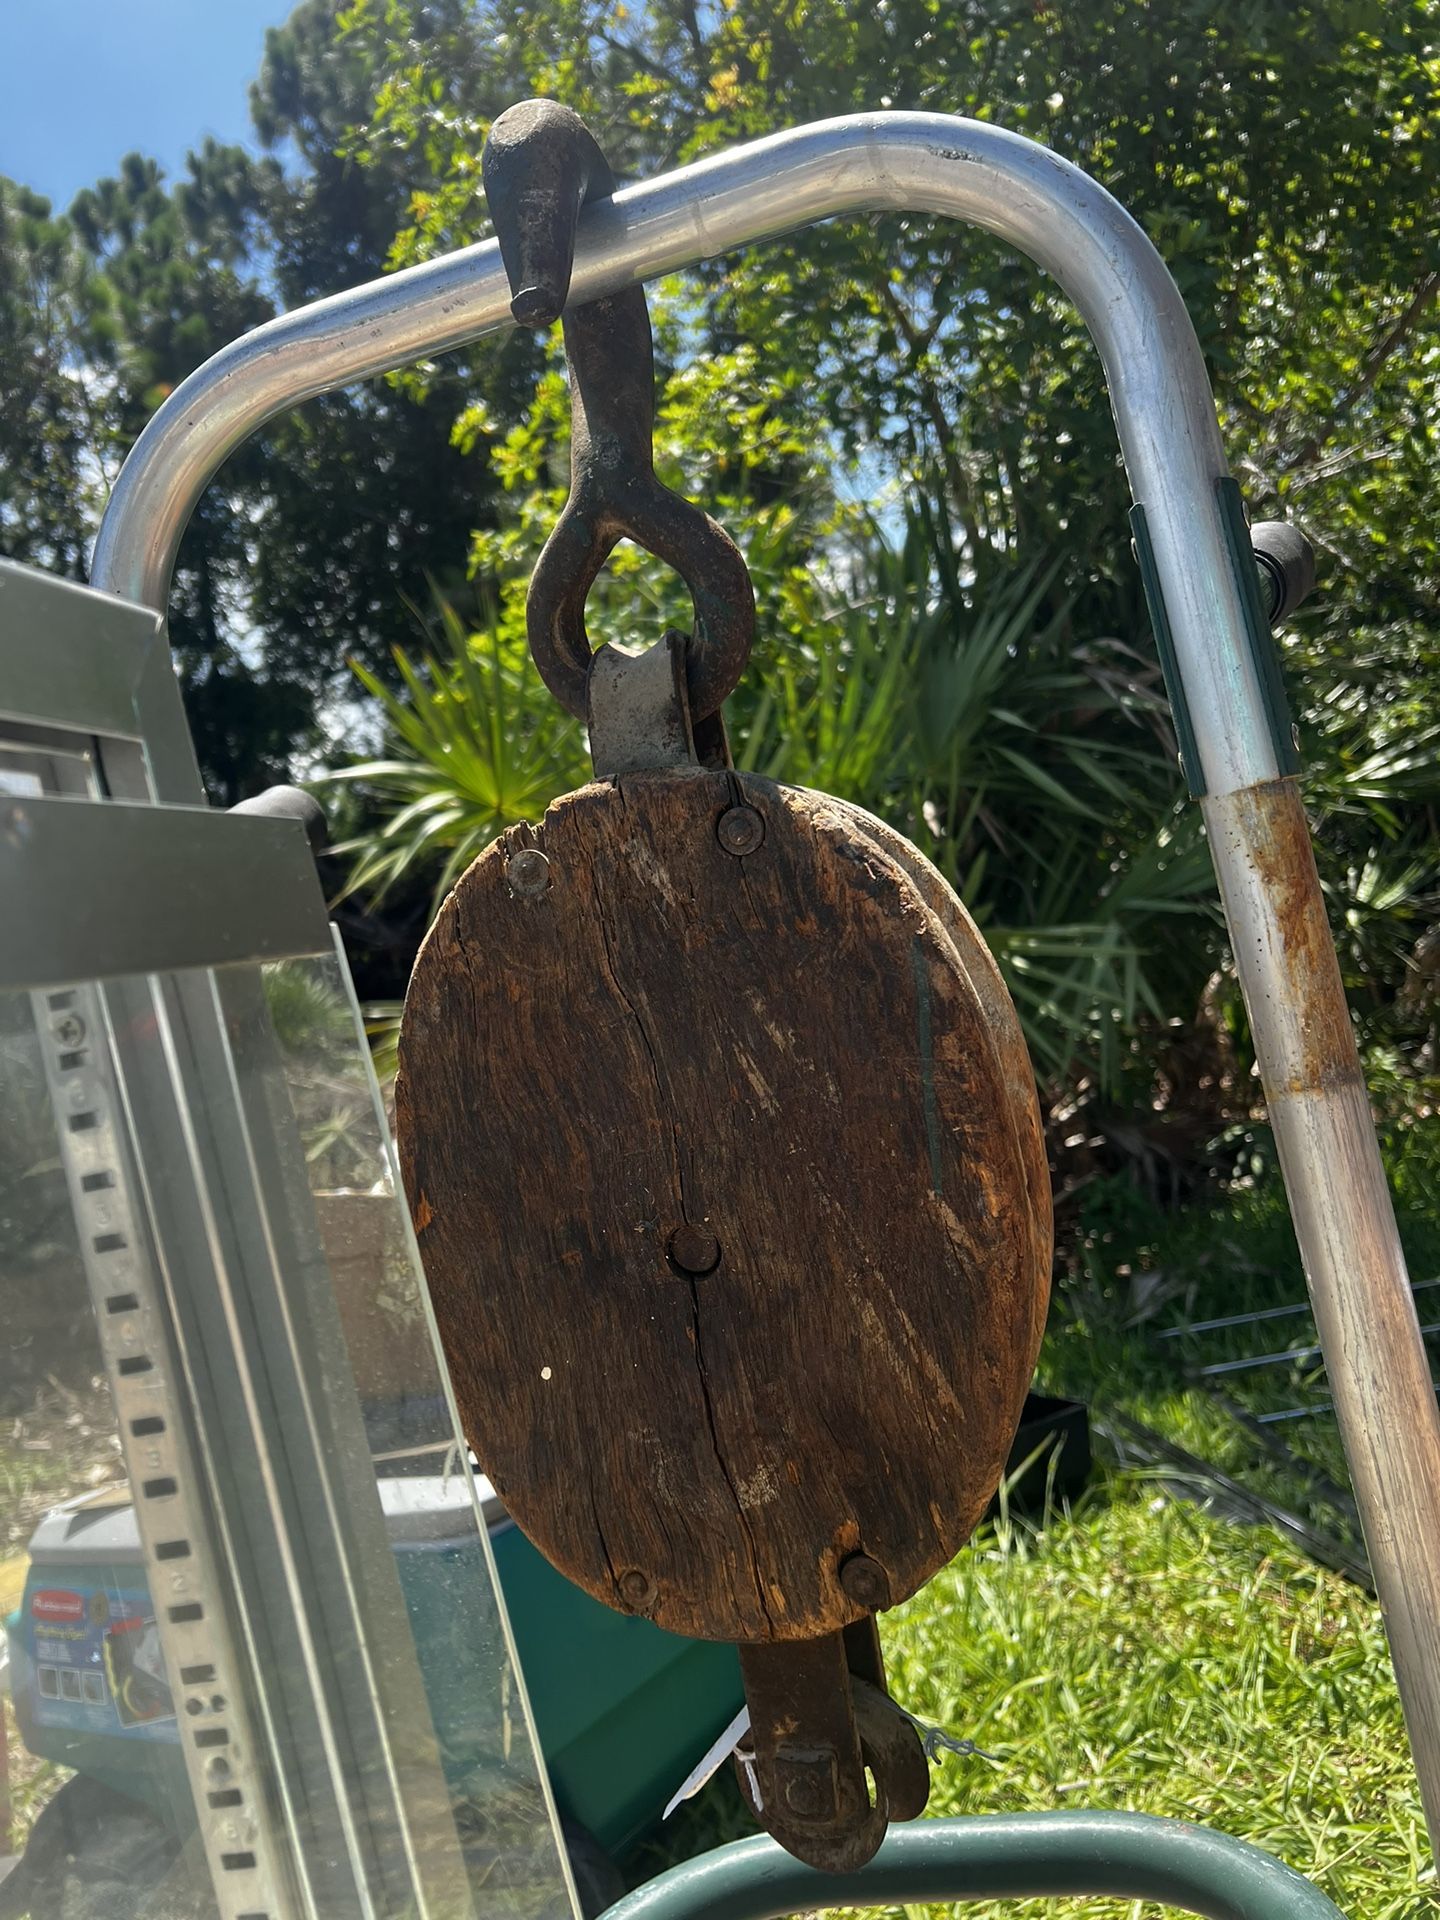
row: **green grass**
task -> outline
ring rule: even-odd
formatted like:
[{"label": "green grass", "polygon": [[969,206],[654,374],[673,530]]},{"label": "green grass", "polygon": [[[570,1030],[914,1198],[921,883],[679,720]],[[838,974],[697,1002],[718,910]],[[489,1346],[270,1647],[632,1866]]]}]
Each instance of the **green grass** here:
[{"label": "green grass", "polygon": [[[964,1554],[883,1625],[892,1691],[918,1717],[975,1739],[996,1760],[947,1756],[934,1771],[929,1814],[948,1815],[1086,1808],[1129,1809],[1208,1823],[1267,1848],[1316,1880],[1354,1920],[1414,1920],[1431,1908],[1423,1822],[1377,1608],[1359,1589],[1305,1561],[1272,1533],[1228,1523],[1139,1475],[1103,1473],[1082,1504],[1032,1527],[1013,1519],[985,1531]],[[636,1878],[748,1829],[730,1780],[722,1776],[630,1865]],[[962,1910],[977,1920],[1037,1920],[1041,1914],[1111,1920],[1158,1912],[1128,1901],[980,1903]]]},{"label": "green grass", "polygon": [[[1354,1920],[1414,1920],[1436,1910],[1436,1884],[1378,1607],[1362,1589],[1316,1566],[1271,1528],[1234,1521],[1204,1505],[1204,1490],[1110,1464],[1105,1445],[1084,1500],[1031,1525],[1013,1516],[982,1532],[948,1569],[882,1623],[892,1692],[913,1713],[976,1741],[996,1762],[947,1756],[932,1774],[931,1815],[1085,1808],[1130,1809],[1207,1823],[1266,1848],[1314,1878]],[[1302,1298],[1303,1284],[1283,1196],[1261,1143],[1261,1172],[1253,1188],[1166,1215],[1119,1182],[1099,1185],[1086,1199],[1042,1356],[1041,1384],[1086,1399],[1100,1421],[1126,1412],[1295,1511],[1314,1517],[1304,1476],[1276,1468],[1153,1339],[1157,1325]],[[1440,1137],[1431,1123],[1420,1136],[1386,1127],[1386,1148],[1415,1274],[1440,1273]],[[635,1879],[750,1829],[726,1770],[628,1865]],[[1039,1920],[1040,1914],[1100,1920],[1148,1920],[1161,1909],[1117,1901],[982,1903],[960,1910],[978,1920]],[[1306,1447],[1329,1471],[1344,1473],[1333,1426],[1319,1422]],[[1282,1376],[1255,1390],[1284,1396],[1294,1383]]]},{"label": "green grass", "polygon": [[[1305,1477],[1275,1471],[1246,1430],[1220,1412],[1212,1396],[1184,1383],[1184,1371],[1200,1364],[1314,1343],[1313,1322],[1305,1316],[1170,1342],[1157,1341],[1159,1330],[1192,1321],[1304,1301],[1306,1289],[1289,1213],[1267,1131],[1257,1128],[1250,1142],[1256,1174],[1248,1184],[1174,1211],[1162,1211],[1121,1180],[1100,1182],[1085,1195],[1065,1259],[1069,1277],[1056,1294],[1039,1376],[1042,1384],[1082,1399],[1100,1411],[1124,1411],[1303,1515],[1335,1525],[1334,1513],[1315,1509]],[[1388,1088],[1382,1064],[1370,1062],[1370,1082],[1388,1101],[1381,1111],[1379,1132],[1412,1280],[1440,1279],[1440,1088],[1433,1081]],[[1320,1363],[1305,1361],[1225,1377],[1223,1392],[1254,1413],[1326,1400]],[[1316,1418],[1273,1429],[1299,1460],[1345,1484],[1344,1454],[1333,1418]],[[1439,1291],[1421,1297],[1423,1319],[1440,1319]]]},{"label": "green grass", "polygon": [[0,1729],[8,1743],[9,1832],[0,1832],[0,1857],[7,1852],[21,1853],[36,1818],[63,1782],[72,1777],[71,1770],[32,1755],[24,1745],[13,1707],[7,1696],[0,1695]]},{"label": "green grass", "polygon": [[[998,1762],[949,1760],[935,1783],[934,1812],[963,1813],[1085,1807],[1125,1808],[1204,1821],[1263,1845],[1316,1878],[1344,1909],[1374,1920],[1417,1913],[1422,1852],[1420,1811],[1377,1610],[1359,1590],[1303,1561],[1271,1534],[1234,1526],[1134,1475],[1104,1481],[1074,1515],[1058,1515],[1034,1532],[1014,1523],[995,1530],[898,1614],[888,1635],[893,1686],[918,1714],[974,1737]],[[1134,1912],[1130,1903],[1096,1902],[1094,1916]]]}]

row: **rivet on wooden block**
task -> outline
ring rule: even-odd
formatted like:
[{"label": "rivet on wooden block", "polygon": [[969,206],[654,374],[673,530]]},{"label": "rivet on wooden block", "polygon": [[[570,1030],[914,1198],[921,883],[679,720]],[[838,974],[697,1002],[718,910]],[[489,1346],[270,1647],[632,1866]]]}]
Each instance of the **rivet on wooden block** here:
[{"label": "rivet on wooden block", "polygon": [[523,897],[539,897],[547,890],[550,882],[549,863],[545,855],[537,848],[522,848],[510,858],[506,866],[506,880],[512,892]]},{"label": "rivet on wooden block", "polygon": [[722,814],[717,824],[717,839],[724,850],[738,858],[758,850],[765,836],[764,819],[757,810],[749,806],[737,805],[729,808]]},{"label": "rivet on wooden block", "polygon": [[626,1605],[636,1611],[647,1611],[654,1602],[656,1591],[654,1584],[641,1569],[633,1568],[621,1574],[618,1583],[618,1589]]},{"label": "rivet on wooden block", "polygon": [[891,1598],[891,1583],[885,1568],[873,1558],[863,1553],[853,1553],[842,1562],[839,1569],[840,1584],[847,1597],[856,1604],[872,1611],[889,1606]]},{"label": "rivet on wooden block", "polygon": [[669,1258],[673,1266],[689,1277],[704,1277],[714,1272],[721,1260],[721,1247],[715,1236],[705,1227],[685,1224],[672,1231],[667,1246]]}]

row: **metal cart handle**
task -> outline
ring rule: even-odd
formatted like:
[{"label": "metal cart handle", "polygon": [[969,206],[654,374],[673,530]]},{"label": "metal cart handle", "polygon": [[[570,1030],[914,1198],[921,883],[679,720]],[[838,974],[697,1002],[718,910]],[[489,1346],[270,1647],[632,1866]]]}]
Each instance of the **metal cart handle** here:
[{"label": "metal cart handle", "polygon": [[[1210,389],[1192,325],[1170,274],[1139,226],[1102,187],[1045,147],[991,125],[931,114],[886,113],[833,120],[772,136],[619,193],[582,216],[571,294],[573,304],[828,217],[890,210],[947,214],[998,234],[1051,273],[1078,307],[1102,358],[1136,511],[1132,519],[1192,791],[1201,801],[1327,1367],[1388,1631],[1433,1840],[1440,1828],[1440,1427],[1298,790],[1295,759],[1239,503],[1222,452]],[[268,323],[214,356],[168,399],[145,430],[119,477],[96,544],[92,584],[163,611],[181,531],[220,462],[268,417],[309,397],[510,325],[508,287],[497,244],[492,241],[316,303]],[[190,803],[202,797],[189,745],[178,739],[151,760],[161,799]]]},{"label": "metal cart handle", "polygon": [[1122,1813],[1079,1812],[921,1821],[892,1828],[876,1856],[859,1872],[839,1876],[817,1871],[792,1858],[766,1837],[735,1842],[668,1870],[616,1903],[603,1920],[773,1920],[818,1909],[966,1903],[977,1900],[1111,1896],[1160,1903],[1209,1920],[1344,1920],[1340,1910],[1318,1888],[1273,1856],[1236,1839],[1179,1821]]}]

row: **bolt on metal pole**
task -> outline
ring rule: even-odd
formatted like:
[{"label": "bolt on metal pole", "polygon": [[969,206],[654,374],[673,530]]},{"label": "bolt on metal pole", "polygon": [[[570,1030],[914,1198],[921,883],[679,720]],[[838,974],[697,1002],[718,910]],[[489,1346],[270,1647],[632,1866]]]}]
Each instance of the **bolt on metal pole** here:
[{"label": "bolt on metal pole", "polygon": [[[619,193],[586,209],[580,224],[571,305],[834,215],[896,211],[946,214],[996,233],[1054,276],[1075,303],[1101,354],[1136,510],[1135,532],[1192,791],[1202,805],[1327,1366],[1383,1609],[1433,1842],[1440,1829],[1440,1425],[1294,775],[1297,766],[1258,600],[1253,562],[1193,327],[1166,267],[1140,228],[1100,185],[1048,150],[997,127],[934,114],[859,115],[778,134]],[[93,584],[163,610],[180,535],[201,492],[224,457],[270,416],[326,389],[375,374],[511,323],[499,247],[491,241],[285,315],[231,345],[191,376],[154,416],[119,477],[96,547]],[[177,756],[169,799],[197,799],[194,765]]]}]

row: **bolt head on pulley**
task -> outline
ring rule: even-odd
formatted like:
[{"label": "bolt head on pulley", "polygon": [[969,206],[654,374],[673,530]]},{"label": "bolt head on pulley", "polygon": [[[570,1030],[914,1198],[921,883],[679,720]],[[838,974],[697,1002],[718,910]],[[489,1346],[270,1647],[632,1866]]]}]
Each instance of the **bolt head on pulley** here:
[{"label": "bolt head on pulley", "polygon": [[892,1596],[890,1577],[884,1567],[870,1556],[863,1553],[853,1553],[842,1562],[838,1571],[840,1584],[847,1597],[857,1605],[871,1612],[889,1607]]},{"label": "bolt head on pulley", "polygon": [[671,1265],[688,1277],[704,1277],[713,1273],[720,1263],[721,1249],[718,1239],[705,1227],[686,1224],[675,1229],[669,1237],[667,1251]]},{"label": "bolt head on pulley", "polygon": [[763,818],[757,810],[747,805],[735,805],[727,809],[720,817],[716,830],[718,840],[724,851],[740,858],[759,849],[765,838],[765,826]]},{"label": "bolt head on pulley", "polygon": [[803,1753],[789,1752],[777,1761],[777,1773],[785,1804],[790,1813],[801,1820],[819,1822],[835,1816],[837,1798],[836,1755],[833,1749],[821,1749]]},{"label": "bolt head on pulley", "polygon": [[546,892],[550,883],[549,861],[538,848],[522,848],[513,854],[507,862],[505,873],[506,880],[512,892],[526,898],[538,898]]},{"label": "bolt head on pulley", "polygon": [[653,1581],[642,1569],[632,1568],[621,1574],[617,1583],[619,1593],[626,1606],[631,1610],[638,1613],[648,1612],[654,1603],[656,1591]]}]

